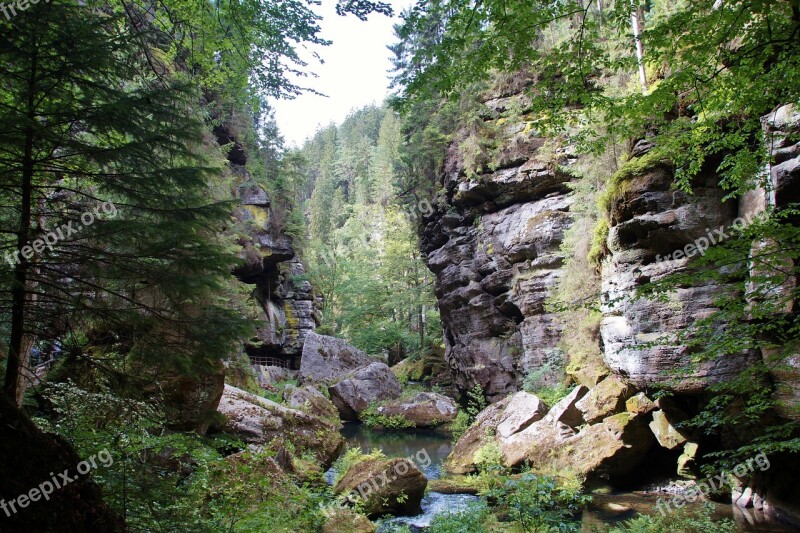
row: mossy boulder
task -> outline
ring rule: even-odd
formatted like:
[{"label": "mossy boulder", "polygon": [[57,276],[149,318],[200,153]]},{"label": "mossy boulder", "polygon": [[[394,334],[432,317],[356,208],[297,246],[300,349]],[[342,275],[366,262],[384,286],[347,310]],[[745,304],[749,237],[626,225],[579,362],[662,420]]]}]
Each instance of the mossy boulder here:
[{"label": "mossy boulder", "polygon": [[414,426],[420,428],[434,428],[453,421],[457,416],[458,408],[453,399],[437,393],[421,392],[407,400],[394,400],[377,408],[377,414],[392,417],[401,417]]},{"label": "mossy boulder", "polygon": [[473,423],[456,443],[444,464],[445,469],[451,474],[466,474],[476,472],[477,468],[475,454],[487,444],[494,441],[494,436],[502,415],[511,400],[510,396],[489,406],[479,413]]},{"label": "mossy boulder", "polygon": [[581,400],[577,402],[576,406],[581,412],[585,421],[591,424],[599,421],[615,413],[625,410],[625,402],[635,391],[620,376],[612,375],[603,380],[596,386],[591,389]]},{"label": "mossy boulder", "polygon": [[387,514],[400,515],[413,515],[421,513],[421,503],[427,484],[427,479],[411,460],[403,458],[366,458],[353,464],[336,483],[334,487],[334,494],[347,496],[349,501],[358,501],[360,507],[368,517],[377,517]]}]

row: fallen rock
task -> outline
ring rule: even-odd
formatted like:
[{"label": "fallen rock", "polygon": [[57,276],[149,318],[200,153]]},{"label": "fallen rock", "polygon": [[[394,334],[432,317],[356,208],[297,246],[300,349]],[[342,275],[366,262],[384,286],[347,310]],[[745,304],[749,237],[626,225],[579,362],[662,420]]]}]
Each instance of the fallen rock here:
[{"label": "fallen rock", "polygon": [[351,346],[342,339],[317,334],[313,332],[309,332],[306,337],[302,353],[301,364],[298,376],[301,384],[318,382],[333,383],[349,373],[372,363],[373,359],[363,352]]},{"label": "fallen rock", "polygon": [[448,397],[437,393],[423,392],[418,394],[409,400],[403,401],[398,400],[384,405],[376,409],[379,414],[390,416],[400,416],[412,423],[417,427],[425,428],[434,427],[453,421],[456,417],[458,409],[454,401]]},{"label": "fallen rock", "polygon": [[385,459],[375,458],[360,461],[351,466],[334,487],[334,494],[339,495],[347,495],[350,501],[357,499],[360,503],[360,507],[368,517],[377,517],[385,514],[402,515],[415,515],[421,512],[421,501],[427,485],[427,477],[410,461],[403,458]]},{"label": "fallen rock", "polygon": [[678,458],[677,465],[677,472],[679,476],[690,479],[695,479],[696,477],[692,470],[695,464],[699,446],[697,443],[691,442],[687,442],[684,446],[682,455]]},{"label": "fallen rock", "polygon": [[577,402],[576,406],[581,412],[585,421],[591,424],[599,421],[609,416],[624,409],[625,401],[632,392],[630,387],[619,376],[613,375],[602,381],[588,392],[582,399]]},{"label": "fallen rock", "polygon": [[339,425],[327,419],[321,418],[297,409],[292,409],[226,384],[218,409],[227,419],[222,431],[233,434],[250,444],[266,444],[276,439],[287,439],[294,445],[296,455],[307,451],[313,452],[321,463],[329,466],[336,459],[343,445],[343,439],[339,432]]},{"label": "fallen rock", "polygon": [[312,386],[309,385],[301,387],[287,387],[284,391],[284,401],[291,407],[297,408],[319,417],[338,420],[339,413],[335,405],[321,392]]},{"label": "fallen rock", "polygon": [[625,412],[604,419],[602,423],[584,427],[578,434],[564,436],[562,425],[546,418],[507,439],[500,439],[500,450],[505,466],[516,466],[527,462],[544,471],[570,472],[582,478],[603,478],[612,475],[623,475],[631,471],[644,456],[652,444],[653,436],[641,420]]},{"label": "fallen rock", "polygon": [[489,406],[479,413],[473,423],[459,439],[445,461],[444,466],[447,472],[454,474],[466,474],[475,472],[477,469],[474,456],[484,445],[494,440],[494,432],[500,420],[504,410],[511,401],[511,396]]},{"label": "fallen rock", "polygon": [[582,412],[577,408],[577,403],[588,393],[589,389],[583,385],[579,385],[573,389],[570,393],[555,404],[548,413],[547,417],[555,422],[559,422],[575,429],[585,423]]},{"label": "fallen rock", "polygon": [[499,423],[497,426],[497,435],[501,437],[508,437],[527,427],[532,423],[542,419],[548,413],[548,406],[536,396],[532,394],[520,391],[511,396],[511,399],[501,415]]},{"label": "fallen rock", "polygon": [[661,446],[670,450],[674,450],[688,441],[687,436],[673,426],[669,419],[667,414],[662,410],[653,412],[653,419],[649,425],[650,429]]},{"label": "fallen rock", "polygon": [[328,389],[333,403],[338,409],[342,419],[350,421],[358,421],[359,414],[363,411],[372,403],[396,398],[400,395],[401,387],[396,377],[385,363],[375,362],[368,366],[352,373]]},{"label": "fallen rock", "polygon": [[656,409],[657,405],[642,392],[641,392],[627,400],[625,405],[628,412],[634,415],[644,415]]}]

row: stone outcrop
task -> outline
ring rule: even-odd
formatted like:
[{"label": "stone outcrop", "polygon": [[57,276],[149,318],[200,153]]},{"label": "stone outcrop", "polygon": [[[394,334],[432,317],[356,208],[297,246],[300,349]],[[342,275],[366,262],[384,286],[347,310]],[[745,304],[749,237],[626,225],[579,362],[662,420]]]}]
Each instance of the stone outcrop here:
[{"label": "stone outcrop", "polygon": [[[698,393],[709,385],[735,376],[756,360],[757,354],[749,352],[692,365],[690,348],[675,341],[676,336],[686,331],[698,319],[716,311],[715,300],[725,293],[731,293],[733,287],[721,287],[713,282],[677,288],[668,301],[637,297],[636,292],[642,285],[685,270],[689,260],[682,251],[692,252],[687,246],[696,246],[701,238],[708,239],[711,228],[729,228],[738,215],[735,203],[722,201],[727,192],[722,190],[712,160],[693,183],[693,195],[674,189],[674,172],[669,164],[647,157],[648,144],[641,142],[633,154],[640,158],[628,164],[641,167],[617,184],[618,194],[611,202],[610,227],[606,244],[610,252],[602,267],[602,296],[604,317],[601,328],[606,363],[616,374],[623,375],[638,388],[657,387],[684,393]],[[686,368],[680,379],[676,379],[674,371]]]},{"label": "stone outcrop", "polygon": [[331,465],[343,447],[343,439],[339,433],[340,425],[327,418],[318,417],[298,409],[293,409],[226,384],[222,398],[219,404],[219,411],[227,418],[222,431],[234,434],[249,444],[266,445],[275,440],[282,442],[284,438],[292,443],[298,456],[306,451],[314,453],[319,461],[324,465]]},{"label": "stone outcrop", "polygon": [[503,130],[501,146],[495,155],[493,165],[484,164],[475,169],[467,169],[457,142],[451,145],[440,182],[441,188],[434,200],[435,211],[426,218],[421,242],[428,266],[436,276],[436,289],[444,332],[445,356],[454,377],[455,384],[462,392],[478,384],[491,402],[520,389],[521,377],[531,372],[549,367],[553,372],[542,372],[540,385],[552,385],[561,379],[558,370],[563,356],[559,348],[563,325],[557,314],[548,311],[543,305],[559,277],[563,258],[560,248],[564,233],[571,223],[570,206],[572,202],[567,183],[571,178],[559,168],[571,160],[564,149],[544,149],[545,140],[521,125],[503,127],[494,120],[509,94],[487,101],[487,122]]},{"label": "stone outcrop", "polygon": [[350,372],[367,366],[375,361],[365,353],[351,346],[345,340],[334,337],[322,335],[311,332],[306,336],[302,354],[302,359],[298,377],[302,383],[331,383],[337,381]]},{"label": "stone outcrop", "polygon": [[401,390],[400,383],[385,363],[373,362],[367,366],[347,375],[340,381],[328,389],[332,401],[339,411],[342,420],[356,421],[359,416],[370,404],[386,400],[396,399],[400,394]]},{"label": "stone outcrop", "polygon": [[359,506],[368,517],[378,517],[386,514],[403,515],[413,515],[421,513],[421,501],[427,485],[427,478],[409,459],[399,458],[389,459],[373,458],[360,461],[351,466],[334,486],[334,494],[348,496],[351,501],[358,500]]},{"label": "stone outcrop", "polygon": [[451,398],[437,393],[427,392],[422,392],[407,400],[397,400],[384,404],[377,409],[377,413],[386,416],[399,416],[412,423],[416,428],[430,428],[439,426],[453,421],[458,413],[458,407]]}]

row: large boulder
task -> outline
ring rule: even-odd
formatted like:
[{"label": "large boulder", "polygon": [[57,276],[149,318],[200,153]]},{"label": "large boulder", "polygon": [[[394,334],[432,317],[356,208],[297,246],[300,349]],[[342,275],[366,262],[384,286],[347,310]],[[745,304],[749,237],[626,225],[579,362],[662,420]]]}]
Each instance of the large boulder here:
[{"label": "large boulder", "polygon": [[319,461],[325,465],[331,465],[343,448],[343,439],[339,432],[340,426],[329,419],[319,417],[297,409],[293,409],[226,384],[218,409],[227,419],[223,430],[239,437],[247,443],[256,444],[267,444],[276,439],[291,441],[298,456],[306,451],[314,453]]},{"label": "large boulder", "polygon": [[435,427],[453,421],[458,413],[458,409],[454,401],[450,398],[440,394],[428,392],[422,392],[407,400],[396,400],[383,405],[377,409],[378,414],[389,416],[400,416],[413,423],[415,427],[426,428]]},{"label": "large boulder", "polygon": [[512,396],[508,405],[501,415],[497,428],[497,435],[501,437],[508,437],[527,427],[531,424],[543,418],[548,413],[548,408],[546,404],[535,395],[525,392],[518,392]]},{"label": "large boulder", "polygon": [[313,415],[323,418],[334,419],[338,419],[339,413],[335,405],[320,391],[312,386],[308,385],[301,387],[288,387],[284,389],[284,400],[287,405],[291,407],[306,411]]},{"label": "large boulder", "polygon": [[411,460],[403,458],[384,459],[379,457],[360,461],[351,466],[335,485],[334,494],[347,496],[350,501],[359,500],[361,509],[368,517],[378,517],[385,514],[402,515],[415,515],[421,512],[421,501],[427,485],[427,479]]},{"label": "large boulder", "polygon": [[677,429],[665,411],[661,410],[653,411],[652,420],[649,424],[650,428],[659,444],[659,445],[670,450],[674,450],[688,442],[688,435]]},{"label": "large boulder", "polygon": [[505,409],[511,401],[511,396],[489,406],[479,413],[473,423],[456,443],[444,464],[445,469],[452,474],[468,474],[476,471],[475,454],[485,445],[494,441],[494,435],[498,424],[501,419]]},{"label": "large boulder", "polygon": [[310,331],[305,337],[299,374],[299,382],[304,383],[314,383],[318,382],[331,383],[338,381],[341,377],[353,371],[371,364],[374,360],[365,353],[351,346],[342,339],[317,334]]},{"label": "large boulder", "polygon": [[577,409],[580,410],[585,421],[591,424],[615,413],[624,410],[626,400],[633,392],[632,388],[621,378],[615,375],[611,375],[594,387],[580,400],[576,404]]},{"label": "large boulder", "polygon": [[375,362],[350,374],[328,389],[333,403],[338,409],[342,419],[352,421],[358,420],[359,415],[372,403],[396,398],[400,395],[401,389],[400,383],[385,363]]},{"label": "large boulder", "polygon": [[653,436],[642,420],[627,413],[622,413],[607,418],[600,423],[584,427],[577,435],[565,430],[566,426],[546,418],[513,435],[507,439],[500,439],[499,447],[504,464],[508,466],[516,466],[527,462],[544,471],[570,472],[582,478],[606,478],[611,475],[623,475],[634,469],[652,445]]}]

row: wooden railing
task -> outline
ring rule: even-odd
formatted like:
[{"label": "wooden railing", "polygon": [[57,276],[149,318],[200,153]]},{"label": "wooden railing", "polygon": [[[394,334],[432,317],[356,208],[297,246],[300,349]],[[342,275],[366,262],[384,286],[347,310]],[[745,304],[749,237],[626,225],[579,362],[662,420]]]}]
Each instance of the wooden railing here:
[{"label": "wooden railing", "polygon": [[250,360],[252,365],[268,366],[274,366],[289,369],[291,369],[290,361],[285,360],[272,357],[258,356],[250,356]]}]

